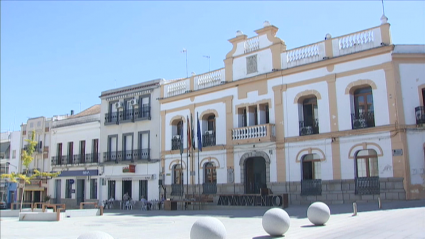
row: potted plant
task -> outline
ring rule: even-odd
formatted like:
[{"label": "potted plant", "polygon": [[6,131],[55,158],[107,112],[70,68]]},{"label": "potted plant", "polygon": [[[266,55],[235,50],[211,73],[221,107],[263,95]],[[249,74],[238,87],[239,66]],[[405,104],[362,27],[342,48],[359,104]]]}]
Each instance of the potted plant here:
[{"label": "potted plant", "polygon": [[45,195],[44,198],[44,202],[46,203],[50,203],[51,196],[49,195]]}]

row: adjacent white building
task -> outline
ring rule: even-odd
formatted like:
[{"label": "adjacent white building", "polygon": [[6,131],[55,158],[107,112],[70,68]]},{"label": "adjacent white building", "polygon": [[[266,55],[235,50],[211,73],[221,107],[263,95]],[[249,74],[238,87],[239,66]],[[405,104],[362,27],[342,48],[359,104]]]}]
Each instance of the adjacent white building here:
[{"label": "adjacent white building", "polygon": [[100,150],[102,153],[102,165],[104,170],[101,176],[101,184],[99,188],[99,200],[102,201],[112,198],[121,201],[126,192],[132,199],[138,201],[143,197],[149,200],[159,199],[160,195],[160,149],[160,112],[158,99],[160,95],[159,91],[162,80],[150,80],[142,83],[105,91],[101,93],[101,112],[100,137]]},{"label": "adjacent white building", "polygon": [[66,118],[52,121],[50,133],[51,135],[50,147],[51,171],[58,172],[62,172],[59,176],[49,181],[49,186],[48,193],[51,197],[52,202],[57,203],[66,204],[67,208],[78,208],[81,202],[97,202],[98,198],[99,177],[104,172],[104,168],[100,164],[100,110],[100,105],[95,105],[77,114],[72,114]]}]

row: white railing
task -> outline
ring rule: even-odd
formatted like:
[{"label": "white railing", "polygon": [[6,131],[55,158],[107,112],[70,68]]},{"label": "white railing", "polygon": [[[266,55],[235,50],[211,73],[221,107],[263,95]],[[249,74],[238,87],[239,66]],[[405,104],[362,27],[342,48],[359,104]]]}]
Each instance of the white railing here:
[{"label": "white railing", "polygon": [[224,69],[225,68],[210,72],[200,75],[194,77],[195,85],[195,90],[206,88],[221,84],[225,81],[225,71]]},{"label": "white railing", "polygon": [[179,81],[174,83],[169,83],[171,84],[166,85],[166,97],[174,96],[177,95],[185,93],[191,88],[188,85],[190,79],[186,79],[186,80]]},{"label": "white railing", "polygon": [[258,35],[257,37],[255,37],[248,39],[244,42],[244,53],[248,53],[259,49],[260,47],[260,43]]},{"label": "white railing", "polygon": [[334,57],[361,51],[369,49],[380,46],[381,42],[381,34],[380,27],[376,27],[378,28],[374,28],[354,33],[336,38],[332,40],[333,50],[333,55]]},{"label": "white railing", "polygon": [[282,54],[282,67],[283,69],[292,67],[322,60],[325,55],[325,47],[324,42],[320,42],[311,45],[300,47],[295,49],[289,50],[283,53]]},{"label": "white railing", "polygon": [[93,114],[95,115],[90,115],[79,117],[66,119],[55,121],[53,121],[52,126],[52,128],[56,128],[68,126],[72,125],[81,124],[99,121],[100,123],[100,114]]},{"label": "white railing", "polygon": [[275,125],[267,124],[263,125],[258,125],[239,128],[232,129],[232,140],[250,139],[255,138],[260,138],[270,136],[275,137]]}]

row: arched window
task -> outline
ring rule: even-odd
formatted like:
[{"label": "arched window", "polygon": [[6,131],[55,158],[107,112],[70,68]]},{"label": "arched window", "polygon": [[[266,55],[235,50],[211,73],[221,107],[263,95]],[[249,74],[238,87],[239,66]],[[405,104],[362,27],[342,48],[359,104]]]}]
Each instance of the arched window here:
[{"label": "arched window", "polygon": [[171,149],[174,150],[180,149],[181,140],[183,137],[183,120],[180,119],[178,120],[173,121],[172,126],[172,136]]},{"label": "arched window", "polygon": [[182,184],[183,176],[183,172],[180,164],[177,164],[173,166],[173,184]]},{"label": "arched window", "polygon": [[362,150],[357,153],[356,158],[356,177],[375,177],[379,176],[378,161],[377,155],[375,150],[369,149],[367,150]]},{"label": "arched window", "polygon": [[374,116],[374,111],[373,98],[372,89],[369,85],[368,87],[361,88],[354,91],[353,95],[354,111],[352,114],[352,129],[371,127],[375,127]]},{"label": "arched window", "polygon": [[202,145],[203,147],[214,146],[216,145],[216,119],[214,114],[210,114],[203,117],[203,128],[207,129],[203,132],[202,133]]},{"label": "arched window", "polygon": [[217,183],[216,168],[212,162],[208,162],[204,164],[204,177],[203,190],[203,194],[216,194],[217,192]]},{"label": "arched window", "polygon": [[319,133],[318,120],[318,111],[317,98],[315,97],[309,97],[311,98],[307,98],[302,101],[301,115],[301,119],[299,123],[300,131],[300,136],[313,134],[317,134]]},{"label": "arched window", "polygon": [[209,162],[204,165],[204,182],[207,183],[215,183],[217,182],[216,175],[216,169],[212,162]]},{"label": "arched window", "polygon": [[355,158],[355,194],[368,195],[379,194],[380,192],[379,172],[378,163],[378,159],[376,151],[371,149],[365,149],[367,150],[362,150],[356,153]]},{"label": "arched window", "polygon": [[302,169],[301,191],[301,195],[321,195],[322,190],[321,177],[321,160],[317,154],[307,154],[302,157],[301,165]]}]

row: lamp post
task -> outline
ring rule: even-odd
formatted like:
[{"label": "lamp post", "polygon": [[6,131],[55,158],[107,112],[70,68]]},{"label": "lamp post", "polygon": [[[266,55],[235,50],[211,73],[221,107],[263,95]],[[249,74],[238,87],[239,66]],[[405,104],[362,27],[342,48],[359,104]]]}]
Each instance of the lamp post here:
[{"label": "lamp post", "polygon": [[185,53],[186,59],[186,76],[187,74],[186,78],[188,78],[188,68],[187,55],[187,51],[184,47],[182,51],[181,52],[181,53]]}]

